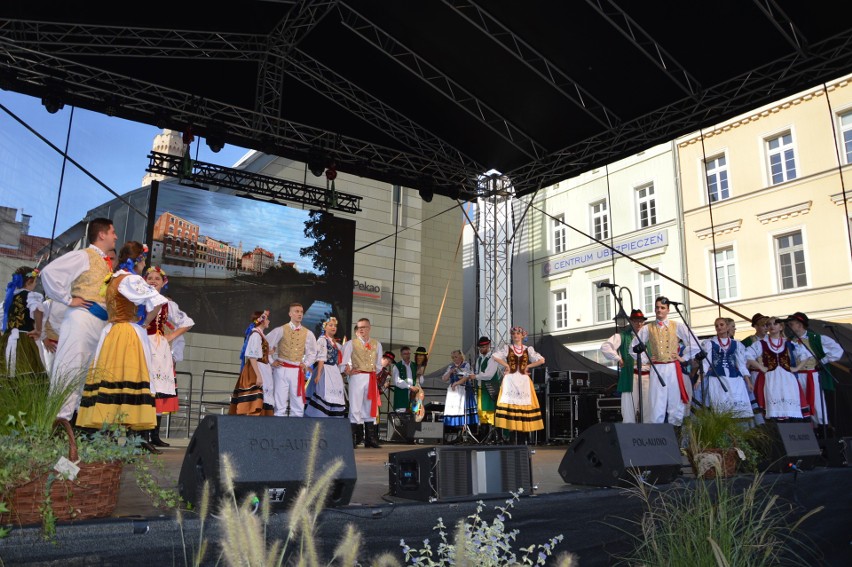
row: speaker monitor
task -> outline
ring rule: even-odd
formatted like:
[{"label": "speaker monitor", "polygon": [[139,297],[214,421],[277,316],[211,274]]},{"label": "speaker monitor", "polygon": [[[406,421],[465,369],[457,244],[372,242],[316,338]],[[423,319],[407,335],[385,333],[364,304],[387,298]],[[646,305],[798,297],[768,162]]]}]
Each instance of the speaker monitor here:
[{"label": "speaker monitor", "polygon": [[559,466],[558,472],[565,483],[595,486],[629,486],[635,483],[634,474],[652,484],[662,484],[671,482],[681,474],[682,458],[673,425],[667,424],[620,423],[597,423],[586,429],[570,444]]},{"label": "speaker monitor", "polygon": [[350,423],[347,419],[295,417],[276,417],[207,415],[197,427],[187,448],[179,477],[178,488],[182,498],[197,505],[205,482],[209,480],[212,502],[217,502],[223,494],[223,457],[228,454],[233,470],[235,496],[240,502],[250,491],[260,496],[268,492],[273,509],[283,508],[293,500],[304,484],[314,430],[319,426],[319,440],[316,445],[314,471],[324,471],[337,457],[343,460],[343,466],[331,489],[326,504],[330,506],[341,506],[349,503],[357,479]]},{"label": "speaker monitor", "polygon": [[769,444],[767,454],[760,468],[767,471],[786,472],[794,470],[794,466],[801,470],[809,470],[814,468],[821,457],[821,452],[812,423],[803,422],[793,423],[768,421],[760,426],[768,435]]},{"label": "speaker monitor", "polygon": [[389,482],[390,494],[397,497],[427,502],[442,501],[459,501],[473,498],[504,497],[522,488],[529,495],[532,491],[532,476],[531,453],[529,446],[514,446],[496,447],[479,446],[475,447],[438,447],[417,449],[389,454]]}]

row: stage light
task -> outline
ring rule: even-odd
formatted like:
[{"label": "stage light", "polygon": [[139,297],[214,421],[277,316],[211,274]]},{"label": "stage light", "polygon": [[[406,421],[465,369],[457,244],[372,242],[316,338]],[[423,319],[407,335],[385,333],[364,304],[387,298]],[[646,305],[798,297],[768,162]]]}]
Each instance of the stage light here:
[{"label": "stage light", "polygon": [[419,194],[422,200],[426,202],[431,202],[433,198],[434,194],[433,190],[430,188],[422,188],[419,190]]},{"label": "stage light", "polygon": [[54,114],[63,108],[64,108],[64,104],[57,94],[51,93],[44,96],[41,101],[48,113]]},{"label": "stage light", "polygon": [[326,164],[329,162],[329,158],[322,150],[316,149],[310,149],[308,159],[307,166],[311,173],[318,177],[322,176],[326,168]]},{"label": "stage light", "polygon": [[225,144],[223,140],[217,136],[207,136],[206,141],[207,145],[213,153],[217,153],[222,150]]}]

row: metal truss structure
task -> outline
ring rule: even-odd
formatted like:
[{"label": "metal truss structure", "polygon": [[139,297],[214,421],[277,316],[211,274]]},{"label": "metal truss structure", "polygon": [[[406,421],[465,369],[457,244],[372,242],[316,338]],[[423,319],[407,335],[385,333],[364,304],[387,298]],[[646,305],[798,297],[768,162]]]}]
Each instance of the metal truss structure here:
[{"label": "metal truss structure", "polygon": [[512,261],[511,246],[514,229],[513,224],[513,209],[514,191],[507,177],[495,176],[483,178],[484,192],[489,196],[479,198],[477,202],[477,235],[479,239],[477,256],[480,297],[478,322],[480,333],[490,338],[494,347],[511,342],[510,330],[512,322]]},{"label": "metal truss structure", "polygon": [[153,151],[148,155],[149,165],[145,171],[179,179],[184,182],[222,187],[237,190],[237,195],[285,205],[294,202],[318,209],[340,211],[354,214],[361,211],[360,204],[362,197],[259,174],[191,160],[178,156]]},{"label": "metal truss structure", "polygon": [[[431,63],[428,58],[356,8],[357,3],[334,0],[299,0],[286,3],[286,15],[268,32],[239,32],[48,22],[41,19],[0,19],[0,87],[40,97],[61,96],[66,103],[140,122],[180,130],[191,125],[197,133],[268,153],[305,161],[318,147],[332,154],[338,170],[409,187],[431,186],[435,193],[470,201],[484,196],[478,181],[483,172],[501,164],[483,164],[426,127],[299,47],[328,18],[338,18],[341,25],[408,72],[415,79],[527,160],[524,165],[502,169],[520,196],[742,112],[799,89],[849,72],[852,67],[852,29],[820,41],[810,42],[775,0],[754,0],[754,4],[793,51],[769,63],[713,85],[703,86],[657,39],[613,0],[587,0],[586,5],[682,92],[682,98],[639,116],[624,120],[511,27],[472,0],[444,0],[443,6],[471,24],[477,33],[492,39],[505,54],[549,85],[566,103],[600,126],[596,134],[573,141],[563,148],[550,147],[469,87]],[[257,66],[253,103],[243,107],[172,88],[100,66],[99,62],[118,57],[151,61],[196,61],[249,62]],[[282,118],[283,78],[291,77],[395,142],[393,146]]]}]

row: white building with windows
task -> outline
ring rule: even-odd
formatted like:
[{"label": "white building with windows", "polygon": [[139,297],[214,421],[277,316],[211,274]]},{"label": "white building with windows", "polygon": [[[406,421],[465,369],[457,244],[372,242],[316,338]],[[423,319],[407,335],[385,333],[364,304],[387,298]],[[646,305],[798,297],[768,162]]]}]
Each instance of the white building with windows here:
[{"label": "white building with windows", "polygon": [[[852,192],[852,76],[847,76],[676,140],[684,222],[684,242],[690,286],[710,300],[695,294],[690,299],[695,330],[710,334],[715,317],[731,317],[738,321],[739,336],[751,335],[749,320],[755,312],[782,317],[801,310],[813,318],[844,322],[852,321],[852,240],[849,233]],[[725,305],[720,309],[714,301]]]},{"label": "white building with windows", "polygon": [[[605,364],[598,351],[601,342],[615,332],[614,318],[619,311],[618,296],[626,313],[637,307],[652,319],[654,298],[662,294],[679,301],[686,296],[680,284],[684,281],[684,264],[681,244],[680,201],[677,194],[676,171],[673,143],[667,143],[544,189],[536,195],[529,212],[529,230],[524,241],[526,250],[523,254],[529,281],[529,305],[522,306],[530,314],[515,312],[515,319],[528,318],[532,332],[555,335],[569,348]],[[516,261],[514,277],[517,283],[521,274]],[[615,284],[617,294],[600,284]]]}]

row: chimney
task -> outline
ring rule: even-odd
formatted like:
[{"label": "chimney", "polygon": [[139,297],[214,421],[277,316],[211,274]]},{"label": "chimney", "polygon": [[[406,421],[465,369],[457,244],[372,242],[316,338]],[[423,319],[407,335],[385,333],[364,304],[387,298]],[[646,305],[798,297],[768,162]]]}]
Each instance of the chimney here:
[{"label": "chimney", "polygon": [[21,213],[21,235],[29,235],[30,222],[32,215]]}]

